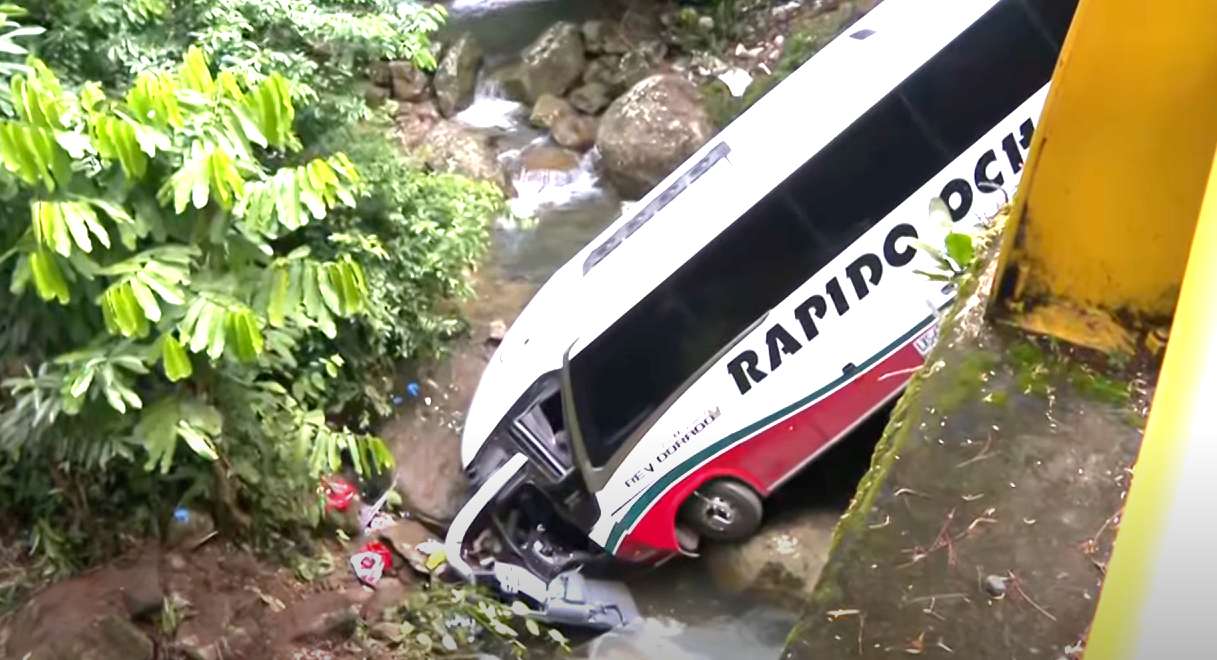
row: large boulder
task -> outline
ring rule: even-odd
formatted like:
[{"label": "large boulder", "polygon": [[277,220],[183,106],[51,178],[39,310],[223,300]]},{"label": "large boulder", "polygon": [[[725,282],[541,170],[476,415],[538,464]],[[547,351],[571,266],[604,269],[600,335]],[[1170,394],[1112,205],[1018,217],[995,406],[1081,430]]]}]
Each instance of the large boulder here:
[{"label": "large boulder", "polygon": [[525,89],[528,102],[534,102],[544,94],[563,95],[580,79],[586,66],[583,41],[580,29],[572,23],[558,21],[522,52],[522,65]]},{"label": "large boulder", "polygon": [[705,549],[705,562],[718,587],[729,593],[746,593],[785,605],[791,605],[805,598],[815,584],[827,559],[832,538],[839,516],[829,512],[810,512],[769,524],[748,541],[738,544],[716,544]]},{"label": "large boulder", "polygon": [[499,161],[490,136],[465,127],[456,122],[442,118],[436,108],[428,103],[402,104],[395,119],[402,145],[407,154],[423,165],[435,171],[460,174],[476,179],[495,183],[510,197],[512,188],[505,171]]},{"label": "large boulder", "polygon": [[466,108],[473,102],[478,72],[483,56],[483,52],[471,34],[465,32],[447,48],[442,58],[434,78],[434,83],[439,110],[445,117],[449,117]]},{"label": "large boulder", "polygon": [[427,74],[416,68],[410,61],[394,61],[386,63],[389,74],[389,86],[394,100],[409,102],[416,102],[421,100],[425,97],[429,80]]},{"label": "large boulder", "polygon": [[675,75],[658,75],[643,80],[614,102],[605,114],[598,129],[596,144],[600,152],[606,176],[623,197],[638,200],[708,141],[714,135],[714,127],[703,105],[700,93],[688,80]]}]

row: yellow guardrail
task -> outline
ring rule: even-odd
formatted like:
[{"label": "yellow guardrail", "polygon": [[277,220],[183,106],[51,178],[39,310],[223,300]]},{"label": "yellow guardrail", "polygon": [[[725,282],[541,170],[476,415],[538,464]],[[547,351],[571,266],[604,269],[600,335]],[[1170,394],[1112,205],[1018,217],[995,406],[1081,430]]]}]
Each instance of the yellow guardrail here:
[{"label": "yellow guardrail", "polygon": [[1209,414],[1217,404],[1217,165],[1212,165],[1208,176],[1207,190],[1192,243],[1178,305],[1148,423],[1086,651],[1085,660],[1146,660],[1217,657],[1208,626],[1217,624],[1217,612],[1209,602],[1217,587],[1217,574],[1210,559],[1217,532],[1217,427]]},{"label": "yellow guardrail", "polygon": [[1138,0],[1081,0],[1063,48],[1011,214],[1002,251],[999,310],[1022,327],[1109,352],[1133,350],[1129,319],[1160,321],[1169,317],[1174,308],[1217,139],[1217,3],[1212,0],[1183,0],[1155,7]]}]

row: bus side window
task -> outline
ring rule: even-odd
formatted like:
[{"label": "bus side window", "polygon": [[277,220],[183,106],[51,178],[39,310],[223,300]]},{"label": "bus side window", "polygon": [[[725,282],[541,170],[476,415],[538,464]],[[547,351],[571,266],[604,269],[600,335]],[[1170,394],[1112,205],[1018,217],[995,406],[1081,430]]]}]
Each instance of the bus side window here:
[{"label": "bus side window", "polygon": [[889,93],[782,184],[791,203],[806,222],[810,222],[825,243],[827,259],[834,258],[916,191],[950,162],[950,158],[923,132],[907,107],[896,93]]},{"label": "bus side window", "polygon": [[1078,0],[1052,0],[1058,9],[1043,15],[1044,22],[1037,24],[1039,17],[1028,13],[1027,5],[1021,0],[1002,0],[903,82],[900,91],[925,122],[929,131],[951,152],[956,155],[967,149],[1049,80],[1057,59],[1056,45],[1051,40],[1059,27],[1047,21],[1065,22],[1064,30]]}]

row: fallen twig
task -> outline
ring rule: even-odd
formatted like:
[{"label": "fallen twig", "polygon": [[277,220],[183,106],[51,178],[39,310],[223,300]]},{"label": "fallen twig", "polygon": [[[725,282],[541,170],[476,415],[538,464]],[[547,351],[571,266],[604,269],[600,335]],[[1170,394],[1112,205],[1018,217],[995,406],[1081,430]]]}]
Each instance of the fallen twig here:
[{"label": "fallen twig", "polygon": [[956,469],[964,467],[989,457],[990,456],[988,452],[992,443],[992,433],[991,430],[985,445],[977,455],[956,465]]},{"label": "fallen twig", "polygon": [[1030,598],[1022,586],[1021,582],[1013,572],[1009,570],[1008,575],[1011,583],[1022,598],[1026,600],[1030,605],[1050,620],[1056,622],[1057,618]]}]

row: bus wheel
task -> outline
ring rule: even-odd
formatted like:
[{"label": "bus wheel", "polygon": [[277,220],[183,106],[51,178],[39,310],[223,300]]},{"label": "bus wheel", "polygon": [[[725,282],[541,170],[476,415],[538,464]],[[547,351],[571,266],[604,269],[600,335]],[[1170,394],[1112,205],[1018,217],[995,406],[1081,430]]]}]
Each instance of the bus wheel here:
[{"label": "bus wheel", "polygon": [[684,503],[681,513],[682,520],[702,537],[716,541],[736,542],[746,540],[758,530],[762,522],[763,510],[761,498],[748,486],[733,480],[715,480],[701,487]]}]

